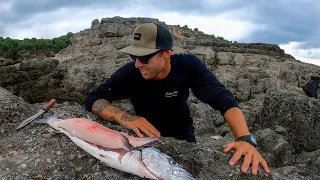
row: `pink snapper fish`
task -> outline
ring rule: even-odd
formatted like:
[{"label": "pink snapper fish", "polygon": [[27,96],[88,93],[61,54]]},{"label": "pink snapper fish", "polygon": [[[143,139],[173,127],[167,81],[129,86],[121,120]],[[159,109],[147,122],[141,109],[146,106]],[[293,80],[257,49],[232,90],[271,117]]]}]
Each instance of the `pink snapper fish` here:
[{"label": "pink snapper fish", "polygon": [[54,119],[50,121],[49,125],[58,130],[62,128],[73,135],[83,140],[106,148],[117,149],[124,149],[130,151],[134,147],[139,147],[154,141],[158,140],[158,138],[137,138],[108,128],[92,120],[84,118],[75,118],[63,120]]},{"label": "pink snapper fish", "polygon": [[158,140],[158,138],[138,138],[116,131],[110,129],[92,120],[84,118],[58,119],[55,115],[47,118],[36,121],[37,124],[48,124],[55,129],[65,134],[77,145],[85,151],[101,161],[107,166],[145,178],[152,179],[175,180],[196,180],[193,176],[184,169],[182,165],[175,161],[170,157],[153,147],[137,148]]}]

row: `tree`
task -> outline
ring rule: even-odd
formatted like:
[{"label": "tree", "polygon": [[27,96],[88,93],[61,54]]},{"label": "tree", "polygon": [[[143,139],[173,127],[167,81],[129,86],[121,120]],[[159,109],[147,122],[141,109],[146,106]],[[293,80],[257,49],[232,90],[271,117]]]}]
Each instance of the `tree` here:
[{"label": "tree", "polygon": [[32,38],[30,39],[26,38],[22,40],[12,39],[8,37],[4,39],[3,37],[0,37],[0,48],[1,56],[5,56],[6,57],[15,59],[16,58],[19,51],[25,50],[33,52],[42,51],[52,51],[56,53],[65,48],[70,44],[70,39],[73,35],[74,34],[70,32],[65,35],[52,39],[42,39]]},{"label": "tree", "polygon": [[185,25],[181,28],[184,30],[190,30],[188,26],[186,25]]}]

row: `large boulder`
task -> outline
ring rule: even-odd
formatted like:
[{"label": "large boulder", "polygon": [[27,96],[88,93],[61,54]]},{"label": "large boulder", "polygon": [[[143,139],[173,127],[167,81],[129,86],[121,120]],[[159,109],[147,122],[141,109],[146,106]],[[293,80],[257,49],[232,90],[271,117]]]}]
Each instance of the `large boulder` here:
[{"label": "large boulder", "polygon": [[294,148],[297,152],[306,151],[312,151],[316,150],[320,148],[320,105],[320,101],[314,98],[310,98],[300,94],[296,93],[289,92],[283,91],[270,91],[266,96],[264,100],[262,109],[260,114],[258,115],[257,122],[262,129],[267,128],[276,129],[280,126],[284,128],[287,132],[287,140]]}]

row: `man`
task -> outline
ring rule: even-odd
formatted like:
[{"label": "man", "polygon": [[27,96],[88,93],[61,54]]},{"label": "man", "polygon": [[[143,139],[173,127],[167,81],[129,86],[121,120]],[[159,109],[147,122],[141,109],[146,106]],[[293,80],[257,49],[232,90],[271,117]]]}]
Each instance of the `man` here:
[{"label": "man", "polygon": [[[230,126],[237,141],[229,143],[224,150],[226,154],[231,150],[236,150],[229,163],[232,167],[243,155],[245,155],[241,170],[245,174],[252,163],[252,175],[257,174],[258,167],[261,162],[265,172],[270,173],[266,162],[255,148],[256,144],[255,140],[250,134],[244,117],[233,96],[217,79],[213,74],[196,56],[183,54],[172,54],[173,39],[170,32],[164,27],[157,24],[149,23],[138,26],[134,31],[131,45],[120,50],[130,55],[134,61],[125,65],[118,70],[106,81],[88,95],[85,106],[88,111],[91,111],[100,117],[111,122],[117,123],[134,131],[139,137],[143,137],[143,133],[150,137],[154,137],[167,136],[191,142],[196,142],[194,132],[193,121],[190,116],[187,100],[189,95],[189,88],[191,88],[193,94],[203,102],[209,104],[213,108],[220,111]],[[129,98],[133,106],[137,116],[129,114],[111,104],[115,100],[125,99]]]}]

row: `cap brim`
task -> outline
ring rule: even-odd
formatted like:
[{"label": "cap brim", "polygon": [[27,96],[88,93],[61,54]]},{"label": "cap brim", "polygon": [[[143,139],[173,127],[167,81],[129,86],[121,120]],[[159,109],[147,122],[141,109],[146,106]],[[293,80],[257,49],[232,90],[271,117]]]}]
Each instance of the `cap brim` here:
[{"label": "cap brim", "polygon": [[145,56],[156,52],[160,50],[161,49],[152,49],[143,47],[129,46],[124,48],[119,50],[119,51],[130,54],[136,56]]}]

